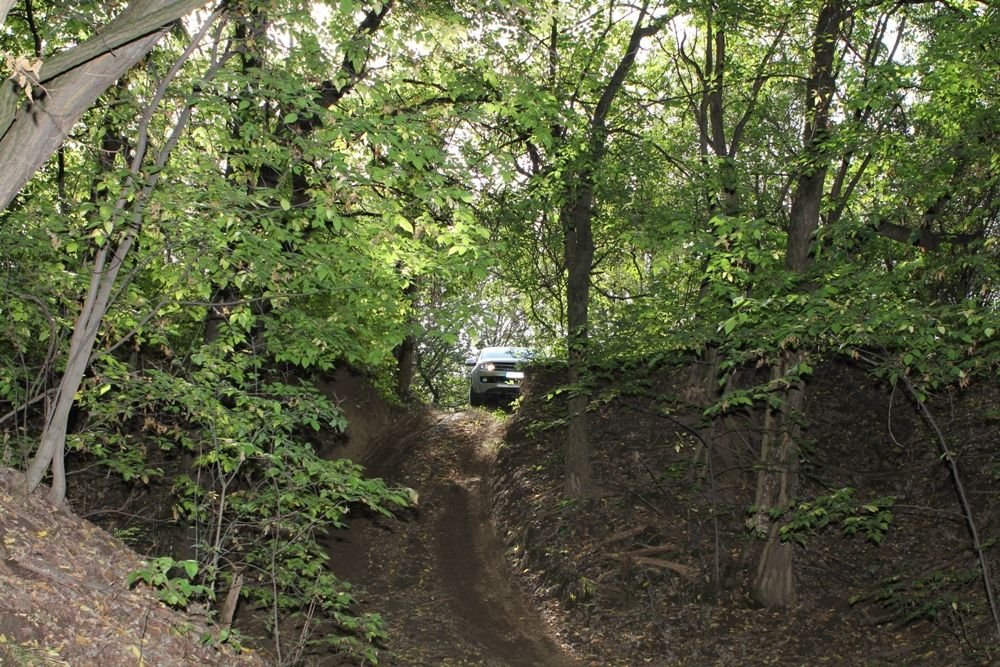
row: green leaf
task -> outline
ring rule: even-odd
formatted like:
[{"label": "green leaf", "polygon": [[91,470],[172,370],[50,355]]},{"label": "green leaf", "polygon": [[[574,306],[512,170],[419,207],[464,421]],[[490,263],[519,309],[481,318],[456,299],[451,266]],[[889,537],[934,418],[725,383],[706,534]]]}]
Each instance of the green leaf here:
[{"label": "green leaf", "polygon": [[189,578],[193,579],[197,575],[199,567],[197,561],[193,560],[185,560],[180,563]]},{"label": "green leaf", "polygon": [[401,215],[397,214],[394,218],[394,223],[401,229],[411,234],[414,232],[414,227],[412,223],[405,217]]}]

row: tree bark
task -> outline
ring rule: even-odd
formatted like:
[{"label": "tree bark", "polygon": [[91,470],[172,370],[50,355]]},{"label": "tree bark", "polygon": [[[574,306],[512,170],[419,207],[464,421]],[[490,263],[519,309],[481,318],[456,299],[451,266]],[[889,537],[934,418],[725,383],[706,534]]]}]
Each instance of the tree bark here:
[{"label": "tree bark", "polygon": [[399,399],[403,401],[407,401],[412,398],[412,385],[415,374],[415,353],[416,341],[413,335],[409,333],[397,347],[394,352],[397,363],[396,376],[396,392]]},{"label": "tree bark", "polygon": [[[797,417],[801,411],[804,392],[802,382],[795,382],[782,392],[782,403],[778,406],[768,406],[765,415],[754,505],[755,513],[750,522],[751,531],[766,540],[763,551],[759,559],[752,590],[754,599],[764,607],[776,607],[792,602],[795,596],[793,573],[793,552],[791,544],[781,541],[778,522],[773,521],[769,512],[774,508],[782,509],[788,507],[796,491],[798,467],[798,452],[797,445],[800,429]],[[783,356],[771,369],[771,382],[775,385],[783,384],[787,373],[802,361],[799,353],[791,352]]]},{"label": "tree bark", "polygon": [[0,83],[0,155],[5,156],[5,168],[0,171],[0,211],[5,208],[36,171],[62,143],[74,125],[99,96],[154,47],[170,23],[206,4],[207,0],[135,0],[96,36],[77,46],[57,54],[44,63],[35,86],[43,96],[29,101],[12,78]]},{"label": "tree bark", "polygon": [[7,15],[9,11],[13,6],[16,2],[16,0],[0,0],[0,27],[4,24]]},{"label": "tree bark", "polygon": [[96,257],[89,291],[76,321],[71,339],[67,365],[63,373],[43,430],[38,449],[26,473],[26,489],[29,493],[39,486],[51,463],[52,471],[52,484],[48,499],[55,505],[61,505],[65,497],[66,485],[63,463],[64,448],[69,414],[88,365],[100,324],[107,310],[117,274],[135,238],[135,233],[129,233],[116,248],[109,267],[110,242],[106,243],[99,251]]},{"label": "tree bark", "polygon": [[799,274],[807,271],[812,262],[810,254],[814,235],[819,225],[824,186],[828,170],[829,158],[825,144],[828,137],[830,113],[835,84],[834,63],[837,43],[844,16],[841,0],[826,0],[820,12],[814,37],[812,70],[806,90],[806,117],[803,134],[803,165],[798,177],[791,207],[786,252],[786,269]]},{"label": "tree bark", "polygon": [[585,386],[588,379],[588,318],[590,281],[594,252],[591,220],[593,213],[592,175],[587,173],[580,176],[572,205],[564,213],[564,260],[568,271],[567,290],[567,304],[568,380],[572,387],[568,408],[569,419],[565,449],[565,489],[568,496],[578,498],[585,496],[592,487],[591,453],[586,410],[590,398]]}]

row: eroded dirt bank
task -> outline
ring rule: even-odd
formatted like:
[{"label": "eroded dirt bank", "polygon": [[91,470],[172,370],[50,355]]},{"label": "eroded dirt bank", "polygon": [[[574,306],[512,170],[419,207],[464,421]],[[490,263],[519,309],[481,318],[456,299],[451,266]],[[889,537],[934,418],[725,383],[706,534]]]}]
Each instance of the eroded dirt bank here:
[{"label": "eroded dirt bank", "polygon": [[[327,543],[335,572],[357,586],[357,596],[367,610],[379,612],[385,618],[391,638],[379,664],[406,665],[566,666],[579,664],[566,649],[555,644],[549,623],[512,583],[510,572],[489,521],[486,478],[494,450],[500,438],[500,424],[493,416],[477,411],[435,415],[411,433],[385,440],[363,458],[369,475],[414,488],[420,495],[420,511],[406,521],[368,517],[354,519],[349,530],[331,537]],[[341,659],[331,657],[324,665],[339,665]]]},{"label": "eroded dirt bank", "polygon": [[145,585],[129,586],[128,574],[144,567],[141,558],[106,531],[68,511],[55,511],[41,495],[23,496],[23,479],[12,469],[0,468],[0,667],[68,666],[77,667],[176,666],[263,667],[271,662],[258,653],[236,653],[231,646],[202,641],[203,633],[213,637],[218,630],[205,622],[161,603],[152,589]]}]

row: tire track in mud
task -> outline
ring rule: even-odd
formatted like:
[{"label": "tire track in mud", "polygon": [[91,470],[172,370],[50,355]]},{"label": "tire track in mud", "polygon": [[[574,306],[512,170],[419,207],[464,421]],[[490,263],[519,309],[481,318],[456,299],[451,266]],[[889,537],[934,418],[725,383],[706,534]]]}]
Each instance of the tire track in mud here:
[{"label": "tire track in mud", "polygon": [[[429,426],[403,438],[387,441],[366,456],[368,475],[415,488],[420,494],[420,511],[408,522],[372,517],[353,519],[349,529],[327,540],[333,571],[354,584],[365,610],[382,614],[391,637],[379,664],[400,665],[470,665],[497,667],[569,667],[578,663],[556,645],[544,619],[515,585],[489,518],[487,484],[493,448],[499,439],[499,423],[494,417],[478,411],[440,415]],[[349,664],[329,660],[328,665]]]}]

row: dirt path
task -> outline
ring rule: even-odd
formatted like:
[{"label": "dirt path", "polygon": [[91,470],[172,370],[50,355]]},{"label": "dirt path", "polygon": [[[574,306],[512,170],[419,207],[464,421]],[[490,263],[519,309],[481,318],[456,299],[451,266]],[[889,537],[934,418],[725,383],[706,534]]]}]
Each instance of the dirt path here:
[{"label": "dirt path", "polygon": [[436,416],[429,426],[401,440],[385,443],[366,458],[367,473],[416,489],[420,495],[420,512],[409,521],[357,518],[348,531],[327,543],[336,574],[354,583],[365,608],[383,614],[391,637],[382,665],[568,666],[579,664],[553,643],[546,621],[510,581],[510,572],[489,521],[486,477],[499,434],[499,422],[485,413],[471,411]]}]

